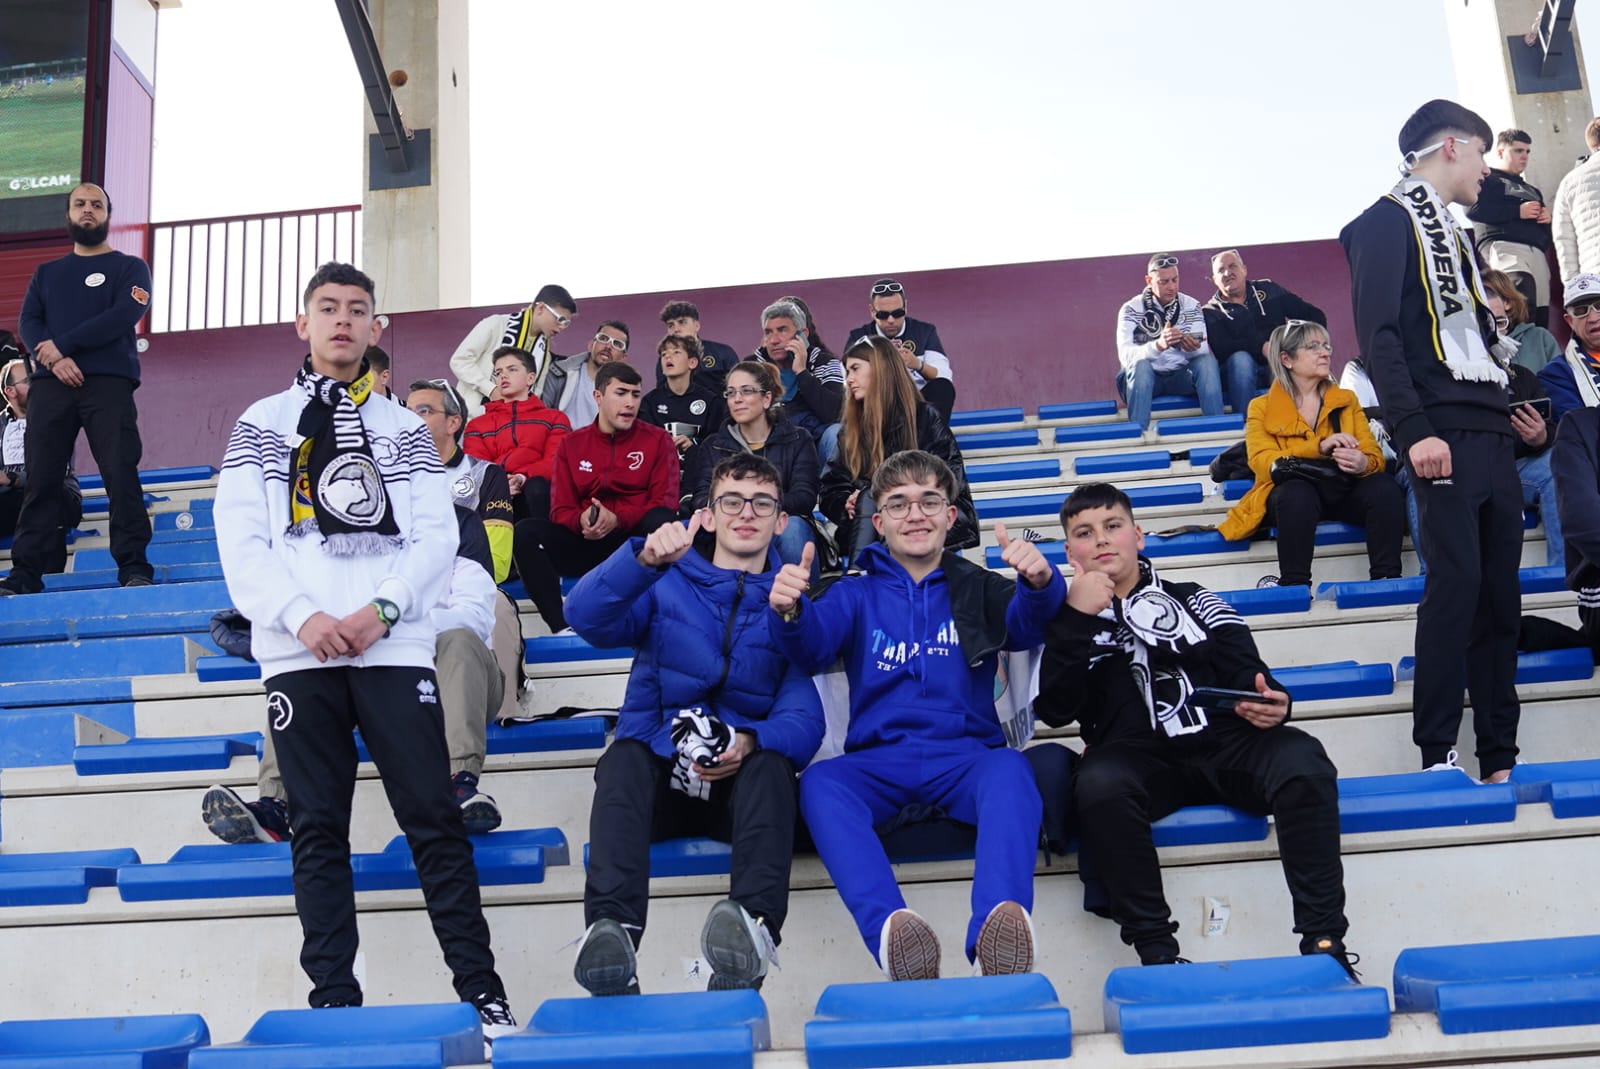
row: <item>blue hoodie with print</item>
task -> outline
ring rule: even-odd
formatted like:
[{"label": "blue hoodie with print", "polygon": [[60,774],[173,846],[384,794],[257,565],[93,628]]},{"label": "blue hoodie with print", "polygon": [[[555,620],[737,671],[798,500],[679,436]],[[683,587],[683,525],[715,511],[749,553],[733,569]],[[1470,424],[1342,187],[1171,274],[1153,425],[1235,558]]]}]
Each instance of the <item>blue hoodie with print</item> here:
[{"label": "blue hoodie with print", "polygon": [[[805,600],[798,618],[790,623],[774,617],[772,632],[779,646],[802,670],[816,674],[843,657],[850,693],[850,717],[845,746],[847,752],[884,745],[909,745],[926,749],[947,749],[950,742],[973,739],[993,748],[1007,744],[995,709],[994,688],[999,652],[991,649],[969,665],[960,643],[945,570],[940,566],[917,584],[883,544],[873,544],[860,555],[865,574],[842,577],[818,601]],[[1054,569],[1049,585],[1037,591],[1019,578],[1006,614],[1006,650],[1028,649],[1042,644],[1045,627],[1063,602],[1065,583]]]}]

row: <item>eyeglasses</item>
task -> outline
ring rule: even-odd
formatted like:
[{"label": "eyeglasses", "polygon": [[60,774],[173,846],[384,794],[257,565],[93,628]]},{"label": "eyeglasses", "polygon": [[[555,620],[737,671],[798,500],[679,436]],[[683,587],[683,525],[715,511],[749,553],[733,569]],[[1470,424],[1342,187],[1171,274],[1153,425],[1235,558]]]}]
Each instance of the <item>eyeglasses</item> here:
[{"label": "eyeglasses", "polygon": [[409,393],[421,390],[434,390],[440,392],[443,409],[435,409],[430,406],[416,407],[406,406],[412,411],[422,415],[438,413],[448,416],[458,416],[462,414],[463,403],[456,391],[445,378],[432,378],[413,381],[409,387]]},{"label": "eyeglasses", "polygon": [[425,405],[410,406],[410,411],[419,416],[425,418],[432,415],[438,414],[442,415],[445,414],[442,409],[437,409],[429,405]]},{"label": "eyeglasses", "polygon": [[904,318],[907,311],[903,308],[891,310],[874,312],[874,318],[880,321],[885,321],[894,318]]},{"label": "eyeglasses", "polygon": [[732,387],[726,388],[723,393],[724,400],[730,400],[741,397],[753,397],[765,394],[767,391],[757,386],[751,386]]},{"label": "eyeglasses", "polygon": [[881,296],[903,293],[903,287],[900,283],[890,280],[881,283],[875,284],[871,287],[871,292],[873,296]]},{"label": "eyeglasses", "polygon": [[563,330],[572,324],[572,317],[559,312],[554,308],[547,304],[540,302],[547,312],[552,316],[559,327]]},{"label": "eyeglasses", "polygon": [[603,332],[599,332],[594,336],[594,340],[598,341],[605,345],[622,352],[626,351],[628,347],[628,341],[624,339],[617,339]]},{"label": "eyeglasses", "polygon": [[948,499],[941,495],[931,493],[917,499],[894,497],[878,506],[880,512],[894,519],[904,519],[909,513],[914,504],[923,516],[935,515],[948,505]]},{"label": "eyeglasses", "polygon": [[1509,316],[1495,316],[1494,319],[1497,331],[1503,334],[1509,329],[1510,325]]},{"label": "eyeglasses", "polygon": [[775,514],[780,502],[772,496],[762,495],[750,497],[729,493],[716,498],[711,502],[721,514],[731,517],[740,516],[748,505],[757,518],[768,518]]},{"label": "eyeglasses", "polygon": [[1596,300],[1568,306],[1567,311],[1572,317],[1580,319],[1585,318],[1600,308],[1600,300]]},{"label": "eyeglasses", "polygon": [[1175,256],[1163,256],[1155,258],[1151,262],[1151,269],[1156,270],[1178,266],[1180,260]]}]

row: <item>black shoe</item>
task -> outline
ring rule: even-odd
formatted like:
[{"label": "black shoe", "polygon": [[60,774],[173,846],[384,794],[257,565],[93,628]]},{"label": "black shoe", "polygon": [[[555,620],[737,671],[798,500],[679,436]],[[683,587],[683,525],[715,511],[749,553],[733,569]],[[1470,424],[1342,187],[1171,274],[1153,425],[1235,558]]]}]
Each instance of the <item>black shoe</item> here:
[{"label": "black shoe", "polygon": [[636,959],[632,940],[622,925],[614,920],[603,918],[590,926],[578,951],[574,972],[576,981],[593,996],[612,996],[641,993],[636,973]]},{"label": "black shoe", "polygon": [[1342,940],[1334,936],[1318,936],[1302,947],[1302,954],[1325,954],[1335,958],[1353,981],[1360,983],[1360,975],[1354,967],[1361,960],[1360,955],[1348,952]]},{"label": "black shoe", "polygon": [[1191,960],[1181,956],[1173,955],[1174,956],[1155,958],[1148,960],[1142,961],[1140,965],[1149,966],[1176,964],[1193,964]]},{"label": "black shoe", "polygon": [[131,576],[125,580],[120,581],[120,586],[124,588],[143,587],[154,586],[153,578],[140,574]]},{"label": "black shoe", "polygon": [[731,899],[724,899],[713,906],[706,919],[701,936],[702,953],[714,972],[706,990],[759,989],[767,973],[774,948],[773,941],[763,921],[756,919]]},{"label": "black shoe", "polygon": [[479,776],[464,770],[452,776],[451,784],[453,795],[461,811],[466,832],[470,835],[488,834],[500,826],[502,818],[494,798],[478,790]]}]

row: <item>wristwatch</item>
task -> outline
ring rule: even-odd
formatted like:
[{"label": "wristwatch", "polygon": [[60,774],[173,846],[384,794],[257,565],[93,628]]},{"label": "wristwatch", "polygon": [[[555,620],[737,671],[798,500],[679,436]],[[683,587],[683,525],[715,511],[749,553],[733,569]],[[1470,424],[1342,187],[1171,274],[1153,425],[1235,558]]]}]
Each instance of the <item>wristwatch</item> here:
[{"label": "wristwatch", "polygon": [[375,609],[379,618],[384,623],[386,636],[399,621],[401,615],[398,607],[392,600],[377,598],[370,603]]}]

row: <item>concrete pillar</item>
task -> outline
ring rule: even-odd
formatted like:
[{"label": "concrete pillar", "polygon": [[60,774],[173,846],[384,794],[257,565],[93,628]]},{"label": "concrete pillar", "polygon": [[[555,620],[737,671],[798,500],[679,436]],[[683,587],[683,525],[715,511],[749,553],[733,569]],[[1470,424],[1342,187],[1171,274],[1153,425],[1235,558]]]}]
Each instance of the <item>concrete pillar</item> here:
[{"label": "concrete pillar", "polygon": [[[1513,127],[1528,131],[1532,140],[1532,155],[1526,178],[1550,198],[1578,155],[1586,154],[1584,127],[1594,115],[1589,86],[1558,92],[1518,93],[1507,37],[1521,37],[1533,26],[1543,7],[1543,0],[1443,0],[1458,88],[1455,100],[1481,114],[1495,132]],[[1575,19],[1573,33],[1579,72],[1584,70]],[[1579,10],[1593,10],[1580,4]]]},{"label": "concrete pillar", "polygon": [[[468,29],[468,0],[370,0],[369,8],[378,46],[389,72],[405,71],[407,81],[393,90],[408,129],[429,131],[430,183],[395,189],[373,189],[374,167],[382,172],[387,166],[382,156],[368,153],[364,168],[363,223],[363,267],[376,281],[378,308],[388,313],[470,305],[471,266]],[[408,152],[420,151],[421,140],[408,143]],[[369,135],[375,131],[369,114],[366,125]]]}]

